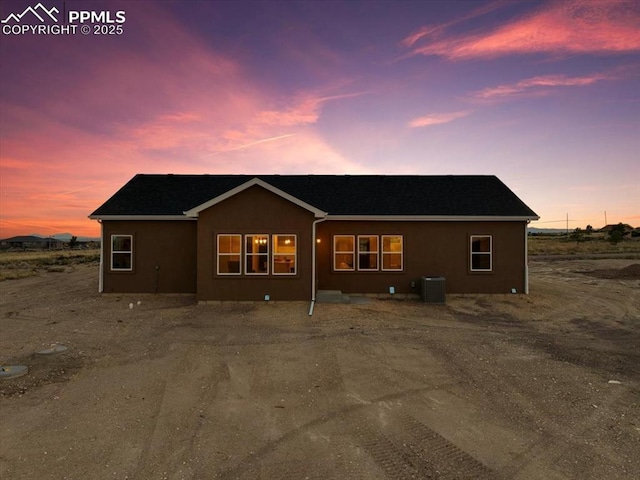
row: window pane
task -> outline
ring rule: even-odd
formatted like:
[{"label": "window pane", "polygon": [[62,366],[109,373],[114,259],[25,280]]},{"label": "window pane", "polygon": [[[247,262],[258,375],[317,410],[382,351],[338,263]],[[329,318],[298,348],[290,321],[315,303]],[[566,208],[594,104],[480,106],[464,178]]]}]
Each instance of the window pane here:
[{"label": "window pane", "polygon": [[112,237],[112,251],[131,251],[131,240],[132,240],[131,236],[123,236],[119,235]]},{"label": "window pane", "polygon": [[402,236],[383,236],[383,252],[402,252]]},{"label": "window pane", "polygon": [[481,237],[472,237],[472,252],[482,252],[489,253],[491,250],[491,237],[487,236]]},{"label": "window pane", "polygon": [[219,273],[224,274],[240,274],[240,255],[221,255],[219,258]]},{"label": "window pane", "polygon": [[334,236],[334,250],[337,252],[354,252],[354,240],[353,236]]},{"label": "window pane", "polygon": [[113,253],[112,268],[115,269],[120,269],[131,270],[131,253]]},{"label": "window pane", "polygon": [[378,253],[360,253],[358,257],[358,268],[361,270],[378,270]]},{"label": "window pane", "polygon": [[218,253],[240,253],[240,235],[218,235]]},{"label": "window pane", "polygon": [[294,254],[296,250],[296,235],[273,235],[273,243],[274,253],[287,253]]},{"label": "window pane", "polygon": [[472,270],[491,270],[491,254],[472,254]]},{"label": "window pane", "polygon": [[383,270],[402,270],[402,254],[383,254]]},{"label": "window pane", "polygon": [[335,270],[354,270],[354,254],[345,254],[335,253]]}]

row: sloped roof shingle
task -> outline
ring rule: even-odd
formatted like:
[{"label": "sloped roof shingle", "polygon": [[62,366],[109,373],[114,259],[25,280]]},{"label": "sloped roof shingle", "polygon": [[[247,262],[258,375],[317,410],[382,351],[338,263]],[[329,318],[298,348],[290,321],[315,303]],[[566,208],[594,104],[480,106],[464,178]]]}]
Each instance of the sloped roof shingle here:
[{"label": "sloped roof shingle", "polygon": [[483,216],[537,218],[536,214],[525,204],[502,182],[495,176],[468,175],[458,176],[366,175],[173,175],[139,174],[134,177],[101,206],[91,214],[92,219],[104,216],[170,216],[180,215],[253,179],[257,178],[331,215],[396,216]]}]

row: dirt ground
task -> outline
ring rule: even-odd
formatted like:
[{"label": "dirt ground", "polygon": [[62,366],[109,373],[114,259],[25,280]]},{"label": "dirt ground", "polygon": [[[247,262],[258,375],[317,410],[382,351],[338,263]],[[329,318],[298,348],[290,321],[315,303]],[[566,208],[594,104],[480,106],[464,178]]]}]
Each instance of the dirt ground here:
[{"label": "dirt ground", "polygon": [[[308,316],[309,303],[236,303],[197,305],[191,296],[97,295],[97,266],[80,265],[57,273],[0,283],[0,365],[28,364],[30,373],[17,379],[0,380],[0,479],[330,479],[640,479],[640,260],[601,259],[597,260],[531,261],[531,295],[449,295],[445,306],[406,300],[377,300],[348,304],[317,304],[313,317]],[[50,357],[33,354],[56,344],[67,345],[68,351]]]}]

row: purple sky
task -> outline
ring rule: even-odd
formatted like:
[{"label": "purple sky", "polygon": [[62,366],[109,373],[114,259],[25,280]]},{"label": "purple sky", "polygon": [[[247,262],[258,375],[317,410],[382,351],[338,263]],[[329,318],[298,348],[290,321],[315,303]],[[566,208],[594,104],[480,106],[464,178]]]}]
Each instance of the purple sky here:
[{"label": "purple sky", "polygon": [[[0,238],[35,232],[98,236],[100,226],[86,217],[136,173],[496,174],[543,218],[532,226],[564,229],[567,213],[570,227],[603,226],[605,220],[640,225],[640,4],[636,1],[562,1],[558,2],[478,1],[357,1],[274,2],[41,0],[46,9],[125,12],[122,35],[19,35],[3,33],[0,42]],[[39,1],[1,0],[0,18],[20,13]],[[21,23],[37,22],[28,12]]]}]

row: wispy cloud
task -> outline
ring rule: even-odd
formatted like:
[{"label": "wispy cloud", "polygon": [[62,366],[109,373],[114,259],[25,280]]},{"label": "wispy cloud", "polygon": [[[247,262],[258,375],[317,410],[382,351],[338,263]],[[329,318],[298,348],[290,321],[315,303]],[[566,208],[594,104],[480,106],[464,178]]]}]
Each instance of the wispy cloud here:
[{"label": "wispy cloud", "polygon": [[435,125],[448,123],[453,121],[459,118],[465,117],[471,114],[471,111],[457,111],[459,112],[440,113],[436,113],[423,116],[414,119],[410,121],[408,125],[415,128]]},{"label": "wispy cloud", "polygon": [[444,32],[449,25],[424,28],[404,39],[402,44],[411,49],[411,53],[415,54],[443,56],[453,60],[494,57],[517,54],[549,53],[556,54],[599,53],[628,53],[640,50],[640,36],[637,31],[640,20],[640,10],[634,0],[594,0],[586,2],[579,0],[544,3],[541,8],[532,14],[495,28],[489,32],[446,36]]},{"label": "wispy cloud", "polygon": [[214,153],[214,155],[227,152],[245,149],[248,148],[265,143],[279,140],[291,137],[296,134],[286,134],[282,135],[258,140],[252,142],[237,146],[226,149],[219,152]]},{"label": "wispy cloud", "polygon": [[471,95],[472,99],[483,100],[494,100],[518,96],[539,95],[547,93],[551,89],[559,87],[580,87],[594,84],[594,83],[612,78],[611,76],[603,74],[593,74],[585,76],[550,75],[533,77],[510,84],[505,84],[494,87],[490,87],[476,92]]}]

